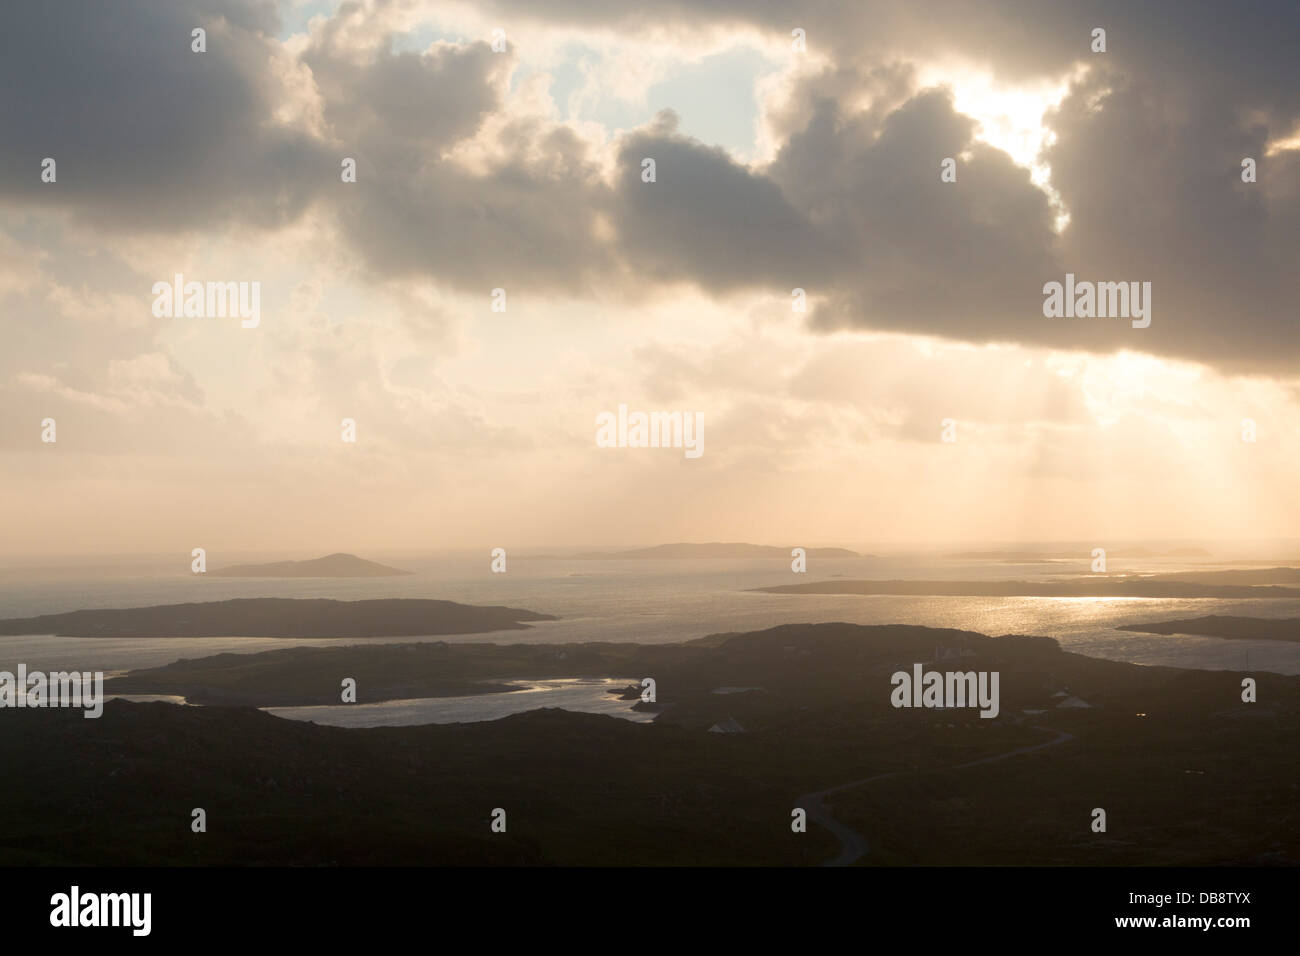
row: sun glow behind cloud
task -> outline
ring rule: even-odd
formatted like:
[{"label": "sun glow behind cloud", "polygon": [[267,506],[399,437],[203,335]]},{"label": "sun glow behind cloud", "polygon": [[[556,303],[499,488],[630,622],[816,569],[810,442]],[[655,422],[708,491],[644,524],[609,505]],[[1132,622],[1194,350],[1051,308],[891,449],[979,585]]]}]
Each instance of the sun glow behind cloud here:
[{"label": "sun glow behind cloud", "polygon": [[1015,85],[999,83],[992,73],[965,65],[931,65],[918,70],[918,77],[922,86],[943,86],[952,90],[954,109],[978,121],[977,138],[1009,155],[1014,162],[1029,169],[1032,181],[1047,194],[1055,212],[1055,228],[1058,233],[1068,225],[1069,215],[1056,191],[1051,187],[1051,169],[1042,159],[1042,150],[1053,143],[1054,135],[1043,123],[1043,116],[1062,102],[1071,87],[1086,71],[1086,67],[1080,67],[1050,81]]}]

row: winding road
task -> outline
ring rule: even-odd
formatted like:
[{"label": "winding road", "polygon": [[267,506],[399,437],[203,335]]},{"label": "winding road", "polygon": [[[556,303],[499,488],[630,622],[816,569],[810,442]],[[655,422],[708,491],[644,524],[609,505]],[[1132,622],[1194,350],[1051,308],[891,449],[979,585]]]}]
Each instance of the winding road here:
[{"label": "winding road", "polygon": [[[840,841],[840,851],[836,857],[824,863],[825,866],[843,866],[851,864],[866,854],[869,848],[866,839],[859,833],[834,818],[823,802],[826,797],[863,786],[874,781],[921,771],[892,771],[800,796],[796,805],[805,809],[808,819],[830,831]],[[1071,734],[1058,730],[1054,738],[1045,742],[1021,747],[995,755],[936,770],[958,770],[990,763],[1064,743],[1075,738]],[[1035,726],[1033,729],[1053,733],[1049,728]]]}]

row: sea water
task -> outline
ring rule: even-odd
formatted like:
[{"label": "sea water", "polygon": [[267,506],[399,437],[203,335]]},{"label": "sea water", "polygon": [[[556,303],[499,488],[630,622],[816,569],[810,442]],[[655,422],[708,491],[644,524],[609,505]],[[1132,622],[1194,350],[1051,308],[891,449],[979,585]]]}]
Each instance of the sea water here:
[{"label": "sea water", "polygon": [[[365,556],[415,572],[403,577],[335,579],[207,578],[189,573],[186,555],[168,564],[148,558],[89,568],[72,563],[44,568],[0,568],[0,618],[33,616],[86,608],[125,607],[249,597],[362,599],[432,598],[484,605],[504,605],[558,616],[560,620],[481,634],[368,639],[162,638],[73,638],[42,635],[0,636],[0,667],[25,662],[29,668],[99,670],[111,674],[224,652],[249,653],[284,647],[416,642],[430,640],[503,643],[622,642],[663,643],[689,640],[714,633],[752,631],[783,624],[841,621],[862,624],[906,624],[963,629],[991,635],[1022,634],[1053,636],[1068,651],[1116,661],[1195,668],[1300,673],[1300,644],[1118,631],[1117,625],[1218,614],[1264,617],[1300,617],[1300,599],[1225,600],[1211,599],[874,596],[760,593],[754,588],[831,579],[1047,580],[1056,575],[1087,573],[1087,560],[1022,563],[915,555],[830,560],[810,558],[807,574],[793,575],[788,560],[609,560],[543,559],[512,553],[507,574],[492,574],[487,552],[482,554]],[[522,692],[357,706],[353,725],[374,726],[395,721],[398,714],[436,720],[491,719],[513,710]],[[630,712],[626,701],[610,703],[590,685],[568,687],[538,681],[528,693],[539,705]],[[1112,561],[1110,571],[1164,572],[1218,567],[1204,561]]]}]

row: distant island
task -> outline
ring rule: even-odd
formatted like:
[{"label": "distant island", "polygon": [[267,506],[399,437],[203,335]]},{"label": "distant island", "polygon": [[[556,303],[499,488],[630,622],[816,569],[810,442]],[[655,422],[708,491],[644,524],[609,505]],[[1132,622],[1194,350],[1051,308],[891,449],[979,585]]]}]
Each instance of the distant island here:
[{"label": "distant island", "polygon": [[1163,579],[1159,576],[1139,577],[1097,577],[1045,582],[1006,581],[864,580],[835,580],[765,587],[751,590],[768,593],[945,596],[1197,598],[1300,598],[1300,589],[1274,586],[1226,585],[1205,584],[1189,581]]},{"label": "distant island", "polygon": [[269,577],[288,578],[333,577],[337,578],[399,576],[408,575],[412,572],[390,567],[346,553],[336,553],[321,558],[298,561],[284,561],[261,564],[247,564],[212,570],[206,574],[216,577]]},{"label": "distant island", "polygon": [[1183,581],[1207,584],[1278,585],[1300,584],[1300,568],[1290,567],[1273,567],[1257,569],[1241,569],[1194,571],[1161,574],[1153,577],[1161,581]]},{"label": "distant island", "polygon": [[[758,545],[746,543],[671,543],[652,547],[620,551],[579,553],[567,557],[584,560],[621,559],[724,559],[747,558],[789,558],[793,547],[782,547]],[[806,556],[812,558],[847,558],[870,557],[842,548],[805,548]]]},{"label": "distant island", "polygon": [[1300,642],[1300,618],[1269,619],[1239,616],[1225,616],[1211,615],[1198,618],[1145,623],[1121,626],[1115,629],[1124,631],[1163,634],[1184,634],[1232,639]]},{"label": "distant island", "polygon": [[0,635],[52,634],[57,636],[138,638],[253,637],[294,638],[355,638],[465,634],[529,628],[525,622],[557,620],[551,615],[500,606],[472,606],[449,601],[418,599],[389,599],[346,601],[316,599],[255,598],[122,609],[92,609],[20,619],[0,620]]},{"label": "distant island", "polygon": [[[1033,561],[1055,559],[1090,559],[1091,549],[1081,548],[1076,550],[1052,551],[1025,551],[1021,550],[987,551],[970,551],[953,553],[950,557],[965,559],[979,559],[1013,561]],[[1170,557],[1210,557],[1211,553],[1203,548],[1195,547],[1182,547],[1163,552],[1156,551],[1144,547],[1107,549],[1108,557],[1133,558]]]}]

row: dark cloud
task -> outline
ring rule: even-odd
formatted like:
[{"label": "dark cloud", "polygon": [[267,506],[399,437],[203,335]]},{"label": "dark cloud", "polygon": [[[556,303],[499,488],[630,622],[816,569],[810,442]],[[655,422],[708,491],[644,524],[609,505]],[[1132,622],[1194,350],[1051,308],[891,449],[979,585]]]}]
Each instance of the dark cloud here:
[{"label": "dark cloud", "polygon": [[[804,213],[792,206],[777,184],[735,162],[722,150],[675,134],[676,118],[670,112],[662,114],[651,127],[626,137],[620,150],[616,210],[621,252],[645,280],[691,280],[718,291],[753,285],[798,286],[818,258],[820,240]],[[643,163],[647,158],[655,162],[655,182],[643,182]]]},{"label": "dark cloud", "polygon": [[[862,325],[895,330],[967,335],[964,331],[982,323],[986,331],[979,338],[1019,337],[1006,323],[1015,314],[1014,299],[1036,310],[1036,287],[1019,297],[1026,275],[1053,271],[1051,213],[1046,197],[1005,154],[973,142],[974,122],[953,111],[947,92],[925,90],[881,118],[868,113],[846,116],[831,100],[820,101],[802,132],[794,133],[772,167],[771,176],[783,184],[795,205],[816,210],[817,225],[827,233],[833,266],[817,292],[830,301],[813,319],[823,327]],[[957,159],[957,183],[943,183],[939,175],[943,158]]]},{"label": "dark cloud", "polygon": [[566,127],[523,118],[504,123],[492,150],[473,171],[445,156],[446,149],[478,132],[485,118],[499,107],[511,59],[483,44],[437,47],[422,54],[395,54],[384,48],[360,53],[328,26],[304,55],[320,91],[331,132],[358,161],[358,183],[329,191],[324,200],[336,214],[342,233],[370,272],[384,276],[429,276],[455,287],[483,292],[501,285],[509,293],[580,289],[613,268],[610,248],[597,239],[597,218],[608,204],[608,192],[587,144]]},{"label": "dark cloud", "polygon": [[[806,29],[811,50],[831,56],[832,68],[807,83],[773,118],[777,133],[789,136],[774,167],[752,176],[779,184],[779,198],[756,182],[728,187],[726,197],[754,196],[755,219],[717,213],[721,200],[698,204],[699,217],[662,191],[655,198],[678,206],[673,215],[645,216],[628,230],[639,248],[668,246],[705,287],[728,288],[744,274],[727,251],[707,254],[698,237],[718,235],[717,221],[781,228],[775,210],[794,209],[812,223],[818,260],[767,254],[763,241],[746,236],[756,284],[780,285],[781,263],[793,263],[820,282],[827,300],[814,326],[906,329],[976,341],[1001,340],[1104,350],[1130,348],[1244,369],[1293,370],[1300,349],[1295,262],[1300,256],[1300,156],[1293,150],[1265,157],[1269,143],[1300,132],[1300,63],[1294,55],[1300,6],[1288,1],[1231,8],[1209,0],[1049,4],[1020,0],[808,4],[727,0],[667,0],[628,7],[564,1],[497,0],[492,6],[513,15],[591,26],[749,24],[786,38],[794,25]],[[1062,76],[1081,64],[1094,70],[1049,120],[1059,139],[1046,155],[1071,222],[1059,237],[1050,232],[1046,197],[1000,154],[968,142],[967,127],[933,94],[899,98],[911,81],[906,62],[943,63],[946,57],[983,65],[1007,82]],[[1041,316],[1042,285],[1069,270],[1082,279],[1152,281],[1152,327],[1136,331],[1112,320],[1047,320]],[[937,189],[936,158],[969,148],[956,188]],[[1240,161],[1249,155],[1259,162],[1259,183],[1241,183]],[[1107,30],[1107,53],[1093,55],[1088,44],[1094,26]],[[676,242],[648,235],[648,222],[671,223]],[[706,181],[708,157],[698,151],[695,175]],[[871,106],[856,116],[845,107],[865,99]]]},{"label": "dark cloud", "polygon": [[[313,193],[310,170],[324,165],[325,155],[309,137],[271,122],[281,93],[271,69],[277,21],[271,3],[200,0],[126,0],[109,4],[89,1],[54,4],[18,4],[6,9],[0,39],[0,116],[4,116],[4,135],[0,145],[0,198],[66,209],[115,229],[165,230],[210,227],[234,218],[270,225],[285,222],[303,209]],[[41,161],[47,156],[56,159],[58,178],[54,185],[40,182]],[[207,30],[207,53],[191,51],[191,31],[198,26]]]},{"label": "dark cloud", "polygon": [[[662,124],[628,138],[621,155],[618,224],[622,250],[642,275],[654,279],[689,279],[720,293],[740,286],[763,287],[787,296],[796,286],[822,302],[813,319],[822,327],[857,326],[969,336],[1010,339],[1042,335],[1040,279],[1056,270],[1048,199],[1005,154],[973,143],[974,122],[954,112],[946,91],[923,91],[890,112],[846,114],[834,99],[819,98],[770,166],[758,172],[735,163],[722,152],[678,136]],[[940,182],[940,160],[967,152],[954,185]],[[657,183],[641,183],[640,162],[645,155],[657,159]],[[1013,296],[1022,304],[1019,315],[1007,306]]]},{"label": "dark cloud", "polygon": [[[672,280],[714,291],[808,289],[812,329],[864,328],[1096,350],[1137,349],[1246,369],[1294,368],[1300,343],[1294,263],[1300,255],[1300,158],[1295,150],[1266,155],[1270,144],[1300,129],[1300,87],[1294,50],[1300,4],[1269,4],[1237,9],[1197,0],[1056,5],[1017,0],[793,4],[771,0],[678,0],[625,7],[564,1],[496,0],[501,16],[628,29],[699,25],[753,25],[783,39],[798,25],[831,66],[804,80],[770,117],[781,146],[771,164],[751,167],[680,133],[666,116],[617,143],[617,170],[609,179],[591,145],[560,123],[501,117],[471,166],[449,156],[499,111],[512,58],[479,43],[397,53],[364,4],[348,3],[315,30],[298,64],[273,39],[279,25],[270,2],[128,2],[20,6],[8,11],[0,49],[0,199],[30,207],[65,209],[110,231],[202,229],[233,222],[281,226],[315,203],[330,212],[367,272],[386,277],[420,276],[465,289],[584,293],[599,284],[638,294]],[[1093,68],[1048,119],[1057,139],[1044,155],[1071,222],[1058,236],[1048,195],[1004,154],[981,143],[944,91],[918,89],[912,64],[941,65],[948,57],[983,64],[1008,81],[1064,76],[1077,65]],[[1042,286],[1069,271],[1081,279],[1152,282],[1152,327],[1136,331],[1123,320],[1044,319]],[[324,126],[317,134],[280,116],[295,69],[314,83]],[[358,158],[359,183],[339,184],[339,159]],[[192,54],[188,35],[196,24],[208,28],[208,53]],[[1092,55],[1088,35],[1097,25],[1108,30],[1108,53]],[[56,187],[38,182],[44,155],[60,163]],[[958,158],[958,183],[940,183],[939,161]],[[1243,156],[1259,162],[1259,183],[1239,181]],[[656,159],[657,183],[641,182],[641,158]]]},{"label": "dark cloud", "polygon": [[[1082,278],[1142,279],[1152,282],[1155,314],[1151,327],[1136,333],[1134,346],[1158,353],[1242,366],[1293,366],[1300,353],[1295,264],[1300,255],[1300,154],[1292,152],[1266,157],[1267,128],[1210,100],[1193,101],[1180,115],[1171,115],[1149,83],[1105,71],[1075,91],[1050,120],[1059,138],[1047,152],[1054,184],[1072,217],[1063,237],[1065,263]],[[1241,182],[1242,157],[1257,159],[1259,183]]]},{"label": "dark cloud", "polygon": [[[326,31],[303,55],[322,98],[326,119],[336,137],[363,153],[376,153],[390,163],[414,150],[440,149],[474,133],[485,116],[500,104],[496,89],[507,58],[493,53],[486,42],[463,47],[442,47],[423,53],[395,53],[383,47],[360,57],[333,31]],[[410,168],[383,171],[412,173]]]},{"label": "dark cloud", "polygon": [[522,292],[577,292],[605,279],[615,280],[621,268],[609,243],[600,238],[599,221],[611,198],[585,143],[565,128],[546,129],[533,121],[520,121],[507,128],[504,135],[524,145],[487,162],[487,170],[470,172],[455,163],[427,155],[419,171],[409,176],[371,176],[334,200],[344,235],[372,271],[383,275],[432,277],[452,287],[480,290],[485,297],[491,288],[504,287],[510,295]]}]

